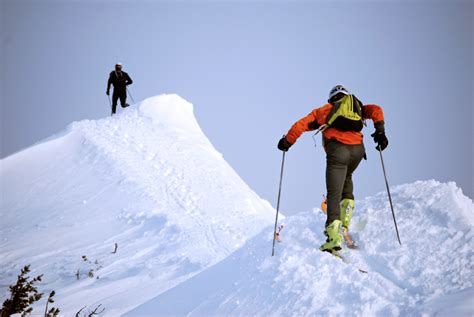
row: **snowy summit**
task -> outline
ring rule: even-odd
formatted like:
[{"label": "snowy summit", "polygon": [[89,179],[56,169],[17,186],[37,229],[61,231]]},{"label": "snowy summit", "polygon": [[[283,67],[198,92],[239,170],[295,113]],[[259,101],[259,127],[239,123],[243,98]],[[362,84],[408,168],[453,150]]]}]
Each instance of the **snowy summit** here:
[{"label": "snowy summit", "polygon": [[[474,316],[474,204],[455,184],[424,181],[393,187],[392,192],[403,246],[398,245],[386,194],[382,193],[357,202],[351,230],[361,249],[342,251],[348,263],[318,250],[323,240],[324,215],[319,208],[286,218],[281,243],[277,243],[275,257],[270,257],[275,210],[248,187],[215,149],[200,128],[193,114],[193,106],[177,95],[160,95],[131,106],[119,115],[99,120],[75,122],[64,132],[1,161],[2,196],[0,214],[0,301],[4,301],[9,294],[7,286],[13,284],[22,267],[31,263],[32,276],[44,274],[40,292],[56,291],[55,305],[64,316],[73,316],[83,307],[104,307],[103,316],[344,316]],[[33,312],[44,312],[44,302],[38,302]]]}]

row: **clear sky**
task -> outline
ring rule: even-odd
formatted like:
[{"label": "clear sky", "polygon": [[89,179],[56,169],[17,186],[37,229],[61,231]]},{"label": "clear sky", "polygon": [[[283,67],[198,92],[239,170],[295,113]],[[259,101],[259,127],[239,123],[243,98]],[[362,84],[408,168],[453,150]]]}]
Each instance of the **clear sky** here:
[{"label": "clear sky", "polygon": [[[336,84],[343,84],[363,102],[378,104],[384,108],[389,146],[384,154],[390,184],[394,185],[425,179],[456,182],[468,196],[473,197],[473,81],[474,1],[468,1],[225,1],[82,1],[0,0],[1,6],[1,91],[1,158],[7,156],[64,129],[72,121],[101,118],[110,114],[109,102],[105,94],[107,77],[116,62],[120,61],[135,83],[129,89],[135,101],[163,93],[176,93],[194,104],[196,116],[203,130],[224,157],[256,192],[275,206],[282,153],[276,149],[277,142],[295,121],[326,102],[329,90]],[[282,198],[282,211],[289,214],[319,206],[325,187],[325,157],[319,136],[316,149],[310,133],[305,133],[287,153]],[[354,176],[356,198],[361,198],[386,189],[379,158],[370,135],[374,128],[371,121],[364,132],[369,161],[363,161]]]}]

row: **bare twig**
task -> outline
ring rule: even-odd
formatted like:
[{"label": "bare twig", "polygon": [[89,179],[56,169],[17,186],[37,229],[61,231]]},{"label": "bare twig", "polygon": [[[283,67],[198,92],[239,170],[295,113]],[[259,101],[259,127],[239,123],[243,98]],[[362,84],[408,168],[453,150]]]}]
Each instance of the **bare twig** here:
[{"label": "bare twig", "polygon": [[89,313],[88,317],[92,317],[94,315],[98,315],[105,311],[105,308],[104,308],[100,311],[97,310],[103,305],[101,304],[99,304],[93,311]]},{"label": "bare twig", "polygon": [[49,303],[54,303],[54,299],[53,298],[55,295],[55,291],[53,290],[50,294],[47,301],[45,311],[45,317],[54,317],[58,315],[60,311],[58,308],[51,308],[48,312],[48,307]]},{"label": "bare twig", "polygon": [[102,308],[100,311],[100,307],[103,305],[101,304],[99,304],[93,311],[89,310],[88,313],[83,312],[83,311],[87,306],[82,307],[76,314],[75,317],[80,317],[80,314],[83,313],[83,316],[86,317],[93,317],[91,316],[102,314],[105,310],[105,308]]},{"label": "bare twig", "polygon": [[82,307],[76,314],[75,317],[80,317],[80,313],[88,306],[86,306]]},{"label": "bare twig", "polygon": [[51,299],[52,301],[52,297],[53,297],[55,293],[54,290],[50,293],[50,294],[46,303],[45,314],[46,317],[47,315],[48,309],[48,305],[50,302]]},{"label": "bare twig", "polygon": [[115,248],[113,252],[111,253],[114,254],[116,253],[118,248],[118,244],[116,242],[115,244]]}]

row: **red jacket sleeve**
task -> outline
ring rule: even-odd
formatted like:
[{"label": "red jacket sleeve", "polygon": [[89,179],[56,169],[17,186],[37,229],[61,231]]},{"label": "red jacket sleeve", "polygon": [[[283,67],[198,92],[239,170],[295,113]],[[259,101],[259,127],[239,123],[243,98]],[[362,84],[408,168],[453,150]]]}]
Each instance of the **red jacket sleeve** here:
[{"label": "red jacket sleeve", "polygon": [[363,116],[364,119],[369,119],[373,120],[374,124],[380,121],[384,121],[384,116],[382,108],[380,106],[372,104],[368,104],[370,105],[364,105],[364,109]]},{"label": "red jacket sleeve", "polygon": [[315,109],[310,113],[306,116],[295,122],[288,132],[286,138],[289,143],[294,144],[303,132],[311,131],[312,130],[309,126],[309,123],[316,121],[320,125],[325,124],[326,118],[332,108],[332,105],[327,104],[322,107]]},{"label": "red jacket sleeve", "polygon": [[369,104],[371,105],[366,105],[364,106],[363,117],[365,119],[369,119],[373,120],[374,124],[374,128],[379,132],[383,132],[385,131],[384,124],[385,124],[383,111],[381,107],[377,105]]}]

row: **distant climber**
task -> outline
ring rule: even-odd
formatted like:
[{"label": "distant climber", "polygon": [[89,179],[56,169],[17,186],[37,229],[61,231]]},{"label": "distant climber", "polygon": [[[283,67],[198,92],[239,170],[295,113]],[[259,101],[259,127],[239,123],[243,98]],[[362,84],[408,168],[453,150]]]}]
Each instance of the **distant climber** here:
[{"label": "distant climber", "polygon": [[342,225],[342,232],[349,247],[355,247],[354,243],[350,237],[348,231],[354,207],[354,202],[352,174],[365,156],[365,150],[361,131],[365,123],[365,119],[373,119],[375,132],[371,135],[378,144],[376,148],[382,151],[389,145],[385,133],[383,109],[376,105],[364,105],[342,85],[337,85],[330,91],[328,103],[321,107],[317,108],[294,124],[285,136],[278,142],[278,149],[286,152],[293,145],[303,132],[317,130],[322,132],[323,136],[324,147],[326,154],[327,218],[324,233],[328,239],[319,249],[333,253],[341,249],[342,239],[340,232]]},{"label": "distant climber", "polygon": [[127,94],[127,90],[126,86],[127,86],[133,83],[132,79],[130,77],[126,72],[122,71],[122,64],[118,62],[115,66],[115,70],[110,73],[107,85],[107,89],[106,94],[109,95],[110,93],[110,89],[111,83],[114,87],[112,98],[112,114],[116,114],[116,108],[118,99],[120,99],[121,107],[125,108],[129,106],[126,102]]}]

